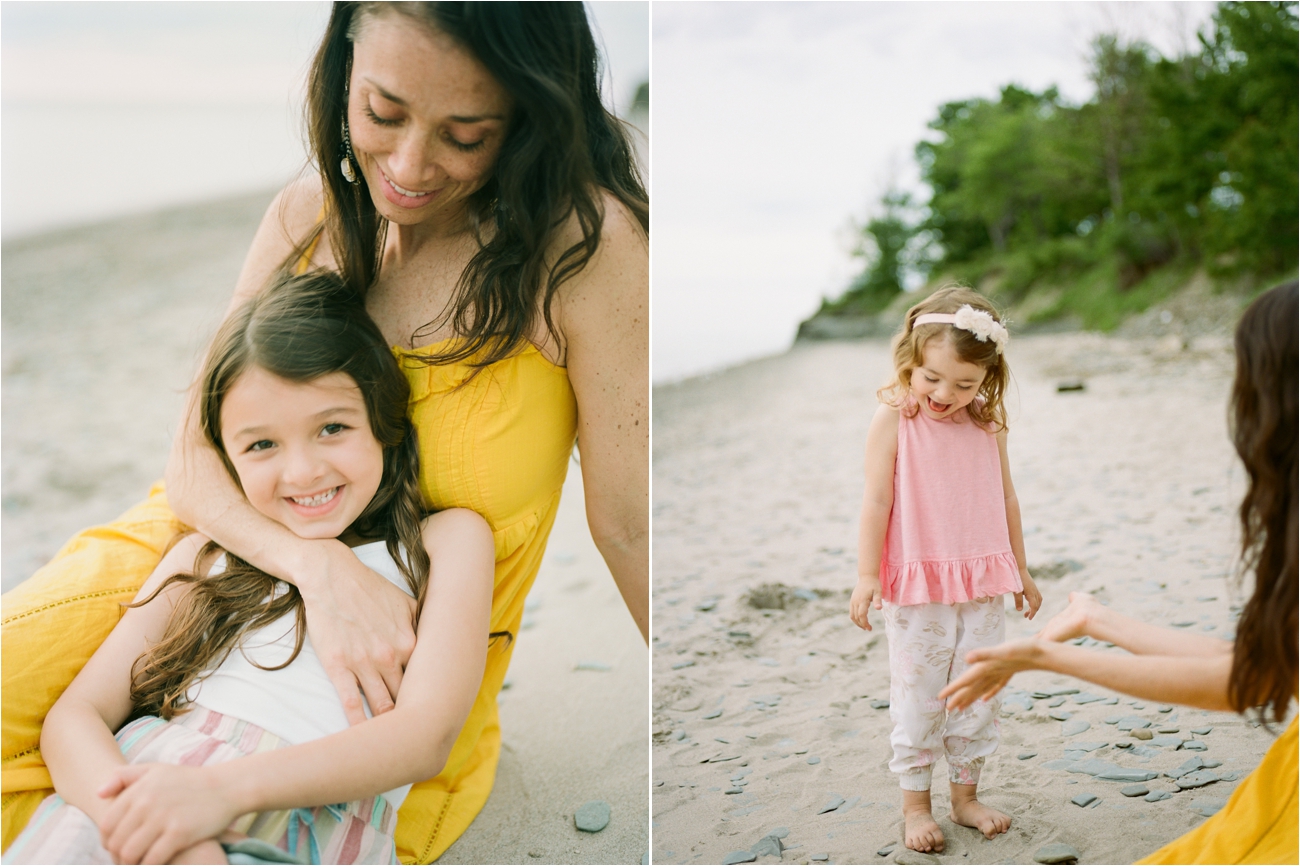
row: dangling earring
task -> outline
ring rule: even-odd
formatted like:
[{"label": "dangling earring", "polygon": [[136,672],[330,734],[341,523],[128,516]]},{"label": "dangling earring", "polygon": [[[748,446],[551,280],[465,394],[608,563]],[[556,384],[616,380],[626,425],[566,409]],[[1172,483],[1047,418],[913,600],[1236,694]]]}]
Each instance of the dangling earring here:
[{"label": "dangling earring", "polygon": [[351,146],[348,126],[346,116],[342,122],[341,128],[342,132],[342,141],[340,169],[343,176],[349,184],[357,184],[359,179],[353,164],[355,158]]}]

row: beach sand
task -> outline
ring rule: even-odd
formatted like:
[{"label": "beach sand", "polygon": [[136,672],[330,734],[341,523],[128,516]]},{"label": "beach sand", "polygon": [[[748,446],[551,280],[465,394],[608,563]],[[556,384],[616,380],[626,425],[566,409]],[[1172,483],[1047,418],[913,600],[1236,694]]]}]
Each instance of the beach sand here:
[{"label": "beach sand", "polygon": [[[786,354],[657,389],[654,394],[653,859],[661,863],[716,863],[756,845],[769,833],[784,834],[785,862],[1027,863],[1047,843],[1068,843],[1086,863],[1129,863],[1201,824],[1238,783],[1222,779],[1154,803],[1121,795],[1122,784],[1061,768],[1067,755],[1163,774],[1198,756],[1239,780],[1257,765],[1273,737],[1240,716],[1137,701],[1069,678],[1036,672],[1018,675],[1003,699],[1000,748],[985,766],[980,799],[1012,815],[1012,830],[992,841],[947,819],[949,798],[942,761],[935,771],[934,810],[948,841],[945,853],[929,859],[904,849],[897,778],[887,769],[891,724],[888,715],[889,671],[882,619],[873,611],[874,632],[861,631],[848,620],[848,599],[856,580],[856,544],[864,441],[876,390],[891,374],[885,342],[799,344]],[[1078,589],[1143,620],[1228,638],[1242,594],[1232,585],[1236,513],[1245,480],[1226,435],[1226,404],[1234,363],[1226,324],[1189,339],[1070,333],[1016,337],[1007,351],[1016,383],[1011,392],[1009,454],[1024,521],[1027,556],[1046,600],[1034,624],[1017,615],[1008,596],[1007,639],[1029,636]],[[1137,742],[1105,720],[1136,715],[1173,739]],[[1088,730],[1067,736],[1053,710],[1088,723]],[[1179,791],[1170,777],[1147,781],[1150,791]],[[1063,380],[1081,380],[1085,391],[1057,392]],[[1031,693],[1076,688],[1079,693],[1035,699]],[[1190,738],[1205,743],[1205,752],[1175,748]],[[1086,809],[1070,802],[1082,792],[1097,797]]]},{"label": "beach sand", "polygon": [[[161,477],[183,396],[203,347],[222,317],[248,246],[270,198],[269,192],[6,242],[3,246],[3,584],[9,590],[49,559],[76,530],[112,518],[143,497],[152,482]],[[495,792],[471,828],[444,856],[443,863],[641,863],[648,851],[647,808],[648,676],[644,644],[587,530],[577,463],[572,467],[548,549],[500,703],[504,745]],[[575,829],[573,812],[588,800],[604,800],[612,806],[609,826],[594,835]]]}]

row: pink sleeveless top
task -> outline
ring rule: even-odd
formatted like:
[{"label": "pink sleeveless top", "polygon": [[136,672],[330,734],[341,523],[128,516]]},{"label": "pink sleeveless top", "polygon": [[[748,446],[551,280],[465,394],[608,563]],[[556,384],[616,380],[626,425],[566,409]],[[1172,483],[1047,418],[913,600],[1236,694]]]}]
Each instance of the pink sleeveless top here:
[{"label": "pink sleeveless top", "polygon": [[908,409],[900,412],[893,501],[880,568],[883,600],[902,606],[935,602],[954,604],[1023,590],[1009,537],[997,438],[974,422],[963,410],[944,420],[934,420],[921,411],[908,418]]}]

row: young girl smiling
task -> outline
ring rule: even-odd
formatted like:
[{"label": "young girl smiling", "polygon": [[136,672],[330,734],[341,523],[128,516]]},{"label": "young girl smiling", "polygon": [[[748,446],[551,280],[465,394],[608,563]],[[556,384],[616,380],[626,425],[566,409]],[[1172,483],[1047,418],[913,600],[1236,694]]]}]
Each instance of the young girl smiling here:
[{"label": "young girl smiling", "polygon": [[435,776],[442,769],[478,691],[489,647],[494,548],[488,524],[474,512],[454,508],[422,519],[415,433],[407,418],[408,382],[358,296],[329,274],[287,279],[260,294],[226,322],[215,340],[201,380],[201,427],[254,508],[305,538],[338,538],[352,547],[361,561],[411,595],[417,638],[394,710],[349,728],[345,711],[306,634],[302,601],[296,589],[225,553],[197,533],[184,536],[166,555],[111,634],[52,708],[42,728],[41,747],[56,788],[6,854],[5,862],[222,862],[220,841],[245,855],[271,844],[299,862],[394,862],[395,815],[411,783]]}]

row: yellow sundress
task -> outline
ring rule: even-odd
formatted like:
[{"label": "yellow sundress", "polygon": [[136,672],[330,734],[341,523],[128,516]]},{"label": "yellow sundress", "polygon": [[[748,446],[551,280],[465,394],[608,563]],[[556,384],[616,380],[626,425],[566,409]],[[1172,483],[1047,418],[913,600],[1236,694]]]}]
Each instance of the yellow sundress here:
[{"label": "yellow sundress", "polygon": [[[473,374],[470,362],[432,367],[413,360],[420,352],[394,348],[413,389],[409,412],[420,438],[422,495],[430,508],[465,507],[485,516],[493,531],[497,557],[490,628],[519,634],[525,597],[537,573],[558,505],[576,435],[578,410],[565,368],[553,364],[531,344],[517,354]],[[161,483],[147,499],[110,524],[81,532],[31,578],[3,596],[0,656],[3,678],[2,782],[3,846],[8,847],[42,799],[51,793],[51,780],[39,753],[40,726],[47,711],[119,619],[122,603],[130,601],[151,572],[168,541],[183,527],[168,508]],[[496,700],[514,644],[496,640],[490,648],[480,692],[441,775],[413,787],[400,810],[396,836],[398,853],[403,862],[431,863],[465,830],[485,804],[493,784],[501,743]]]}]

